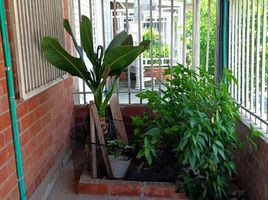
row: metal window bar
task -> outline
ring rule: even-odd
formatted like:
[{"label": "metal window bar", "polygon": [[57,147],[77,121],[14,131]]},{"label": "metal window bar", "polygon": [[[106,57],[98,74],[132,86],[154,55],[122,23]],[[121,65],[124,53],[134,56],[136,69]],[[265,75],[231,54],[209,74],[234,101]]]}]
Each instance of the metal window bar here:
[{"label": "metal window bar", "polygon": [[[60,78],[66,73],[59,70],[54,67],[46,60],[38,49],[40,48],[40,41],[43,36],[50,35],[58,37],[61,44],[64,44],[64,40],[62,23],[63,15],[63,7],[58,7],[63,3],[59,0],[51,1],[34,1],[27,0],[23,1],[9,1],[10,6],[13,8],[14,13],[11,15],[12,19],[15,23],[11,25],[14,32],[15,57],[18,69],[20,98],[27,99],[41,92],[62,79]],[[31,10],[31,12],[27,11]]]},{"label": "metal window bar", "polygon": [[246,89],[245,106],[247,108],[249,108],[249,93],[250,95],[249,88],[249,81],[250,59],[250,55],[249,57],[250,49],[250,0],[247,0],[247,22],[246,29],[247,31],[246,36],[247,34],[246,41],[246,68],[245,66],[246,70],[246,86],[245,91]]},{"label": "metal window bar", "polygon": [[[141,41],[141,11],[140,0],[136,0],[138,3],[138,40],[140,44]],[[139,59],[139,68],[140,84],[140,92],[141,92],[143,88],[142,89],[143,85],[142,81],[143,72],[142,61],[142,57],[140,54]],[[140,101],[141,105],[143,102],[143,101],[141,98]]]},{"label": "metal window bar", "polygon": [[211,22],[209,21],[211,21],[210,17],[211,19],[211,0],[208,0],[208,25],[207,38],[207,42],[206,57],[206,71],[210,70],[209,69],[209,58],[210,42],[210,30]]},{"label": "metal window bar", "polygon": [[153,61],[153,45],[154,41],[152,40],[154,40],[153,36],[153,32],[152,17],[152,0],[150,0],[150,4],[149,2],[150,7],[149,12],[150,12],[149,16],[150,14],[150,36],[151,40],[150,47],[150,54],[151,64],[150,69],[151,67],[151,74],[150,72],[151,78],[151,90],[154,91],[154,76]]},{"label": "metal window bar", "polygon": [[250,95],[250,110],[253,110],[254,108],[254,55],[255,38],[254,40],[255,34],[255,0],[252,0],[252,13],[251,18],[251,50],[251,77]]},{"label": "metal window bar", "polygon": [[246,15],[245,10],[246,6],[245,4],[245,0],[243,0],[242,3],[242,42],[241,40],[242,46],[242,50],[241,57],[242,55],[241,66],[241,74],[242,72],[241,79],[241,91],[242,89],[241,98],[242,101],[241,102],[243,105],[245,101],[245,66],[244,68],[245,64],[245,44],[246,46],[245,41],[245,21],[246,23],[245,18],[246,20],[245,13]]},{"label": "metal window bar", "polygon": [[161,4],[162,4],[161,0],[159,0],[158,4],[159,4],[158,12],[159,18],[158,16],[159,28],[159,53],[160,51],[158,60],[159,64],[158,68],[160,73],[159,89],[159,93],[161,90],[162,83],[163,77],[162,66],[162,62],[161,62],[162,60],[161,56],[162,48],[162,18],[161,20],[162,16],[162,14],[161,10],[162,12]]},{"label": "metal window bar", "polygon": [[230,2],[230,26],[229,39],[231,40],[229,43],[229,58],[231,65],[230,67],[234,73],[235,76],[238,80],[238,86],[236,87],[231,86],[231,93],[234,98],[241,107],[241,113],[250,119],[254,123],[268,133],[268,117],[267,113],[268,105],[267,99],[268,95],[267,88],[268,81],[267,80],[267,71],[266,67],[267,59],[266,50],[267,46],[267,0],[246,0],[240,1],[234,0]]},{"label": "metal window bar", "polygon": [[[131,92],[130,94],[131,88],[131,75],[130,66],[128,66],[127,71],[128,88],[128,93],[129,91],[128,98],[128,103],[131,104]],[[128,0],[126,0],[126,29],[128,33],[129,31],[129,11],[128,4]]]},{"label": "metal window bar", "polygon": [[186,65],[186,7],[187,1],[185,0],[183,0],[183,43],[182,58],[182,62],[185,67]]}]

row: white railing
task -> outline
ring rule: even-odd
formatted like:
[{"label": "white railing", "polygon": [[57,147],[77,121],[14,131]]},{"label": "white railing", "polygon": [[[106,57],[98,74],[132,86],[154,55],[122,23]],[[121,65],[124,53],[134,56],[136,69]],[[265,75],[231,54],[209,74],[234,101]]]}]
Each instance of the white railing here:
[{"label": "white railing", "polygon": [[[194,62],[197,66],[199,62],[199,56],[200,46],[199,31],[197,30],[193,33],[186,33],[186,15],[191,12],[192,18],[190,24],[194,23],[196,28],[199,30],[200,16],[197,11],[200,9],[200,4],[195,0],[194,7],[192,2],[184,0],[149,0],[147,1],[137,0],[73,0],[75,5],[78,5],[74,8],[75,20],[74,19],[75,27],[79,26],[79,15],[85,13],[93,20],[94,38],[95,44],[100,44],[107,47],[108,43],[115,34],[124,29],[133,35],[134,43],[137,44],[142,41],[144,31],[149,27],[153,27],[159,37],[158,40],[159,53],[162,47],[168,48],[168,52],[169,58],[164,58],[160,55],[155,57],[153,55],[153,45],[150,46],[151,57],[146,59],[141,56],[128,68],[117,85],[117,92],[119,96],[120,103],[143,103],[135,95],[145,89],[156,90],[161,90],[162,82],[158,81],[156,77],[149,77],[154,81],[149,82],[149,86],[145,83],[148,78],[144,77],[144,70],[147,68],[158,68],[177,65],[177,63],[186,64],[190,67]],[[92,95],[90,91],[80,79],[77,89],[74,93],[78,104],[84,104],[88,102],[92,99]],[[194,46],[194,57],[190,60],[186,58],[186,52],[192,51],[191,46]],[[76,28],[76,35],[79,40],[79,29]],[[151,39],[154,31],[150,32]],[[189,40],[193,43],[189,46]],[[151,75],[154,76],[153,72]]]},{"label": "white railing", "polygon": [[267,33],[267,0],[230,0],[229,35],[229,67],[233,72],[238,81],[238,85],[232,84],[230,87],[230,91],[237,103],[241,105],[241,112],[242,114],[261,128],[267,131],[268,119],[267,111],[268,105],[267,97],[268,73],[267,69],[268,65],[268,60],[267,53],[268,48],[267,41],[268,36]]}]

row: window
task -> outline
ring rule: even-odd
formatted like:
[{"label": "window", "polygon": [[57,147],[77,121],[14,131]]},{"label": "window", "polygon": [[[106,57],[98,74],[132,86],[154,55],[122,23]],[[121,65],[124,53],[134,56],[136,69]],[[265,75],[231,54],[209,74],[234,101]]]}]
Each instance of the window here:
[{"label": "window", "polygon": [[40,48],[40,39],[44,36],[48,35],[57,37],[62,45],[64,42],[63,17],[63,9],[62,0],[52,0],[40,1],[24,0],[22,1],[10,1],[11,15],[13,23],[11,25],[14,34],[15,56],[17,66],[19,85],[20,96],[22,99],[26,99],[42,91],[61,80],[66,73],[54,67],[42,56]]},{"label": "window", "polygon": [[237,103],[241,105],[241,113],[251,120],[257,125],[267,131],[268,119],[267,111],[268,107],[267,95],[268,71],[268,55],[267,14],[267,0],[242,0],[230,0],[229,27],[229,57],[228,64],[234,75],[238,81],[238,85],[232,84],[230,87],[230,91]]}]

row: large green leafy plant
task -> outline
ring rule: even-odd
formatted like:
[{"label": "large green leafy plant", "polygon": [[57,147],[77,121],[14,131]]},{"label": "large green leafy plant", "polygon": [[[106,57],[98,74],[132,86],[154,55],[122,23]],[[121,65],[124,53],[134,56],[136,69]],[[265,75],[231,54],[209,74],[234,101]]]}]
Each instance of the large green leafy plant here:
[{"label": "large green leafy plant", "polygon": [[[94,49],[92,34],[92,25],[90,20],[86,16],[82,16],[80,27],[81,41],[81,46],[77,44],[68,20],[64,19],[64,28],[72,38],[75,47],[78,53],[79,57],[75,57],[69,54],[60,44],[56,38],[48,36],[42,38],[41,44],[41,48],[45,56],[48,60],[51,63],[56,67],[84,80],[86,84],[91,90],[94,96],[94,100],[100,115],[104,116],[106,107],[115,87],[115,83],[122,71],[136,59],[141,53],[147,49],[149,45],[149,41],[147,40],[142,41],[138,46],[133,46],[133,41],[132,36],[125,31],[120,32],[119,34],[115,36],[105,51],[100,44],[95,52]],[[104,99],[103,91],[109,77],[112,77],[111,85]],[[83,51],[84,51],[92,65],[92,69],[89,70],[85,64],[83,57]]]},{"label": "large green leafy plant", "polygon": [[[238,107],[229,94],[226,82],[230,82],[233,78],[231,74],[227,71],[224,80],[216,85],[214,78],[207,73],[201,70],[200,75],[196,74],[194,70],[180,66],[176,66],[167,72],[173,77],[164,84],[166,88],[161,95],[155,91],[147,91],[138,95],[140,97],[148,100],[148,105],[155,114],[155,119],[149,122],[147,117],[143,120],[135,118],[135,123],[140,127],[136,134],[140,133],[144,143],[143,147],[140,151],[139,156],[143,156],[148,160],[149,164],[153,164],[152,159],[158,156],[160,148],[172,149],[173,156],[183,165],[183,170],[181,190],[187,191],[191,200],[223,199],[228,185],[228,178],[235,170],[235,165],[233,161],[233,152],[240,146],[240,142],[237,137],[236,132],[236,123],[239,118]],[[255,134],[256,137],[260,135]]]}]

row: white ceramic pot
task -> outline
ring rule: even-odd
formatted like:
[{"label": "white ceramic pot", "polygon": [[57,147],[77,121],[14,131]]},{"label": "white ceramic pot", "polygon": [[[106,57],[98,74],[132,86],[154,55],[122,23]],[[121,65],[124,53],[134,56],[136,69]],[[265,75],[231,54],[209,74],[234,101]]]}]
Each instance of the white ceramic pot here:
[{"label": "white ceramic pot", "polygon": [[108,156],[109,158],[113,175],[114,178],[119,178],[117,179],[124,178],[125,175],[129,167],[130,163],[130,159],[128,159],[128,158],[124,156],[120,156],[116,157],[114,155],[110,155]]}]

